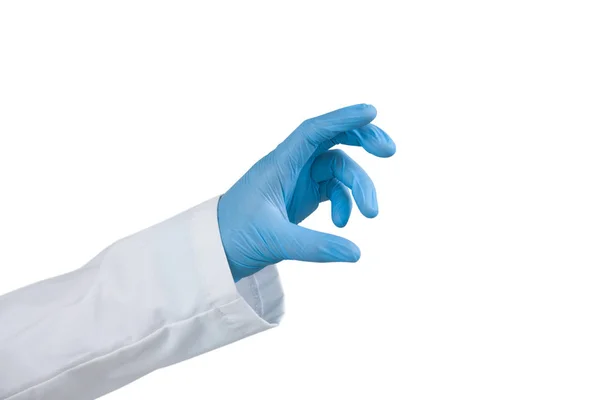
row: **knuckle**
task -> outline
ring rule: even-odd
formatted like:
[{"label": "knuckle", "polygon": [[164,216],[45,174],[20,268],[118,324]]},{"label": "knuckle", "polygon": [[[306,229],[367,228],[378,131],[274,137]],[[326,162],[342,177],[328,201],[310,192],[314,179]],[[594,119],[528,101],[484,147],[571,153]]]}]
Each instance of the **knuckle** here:
[{"label": "knuckle", "polygon": [[343,150],[339,149],[333,149],[329,151],[334,158],[343,158],[347,156],[347,155]]},{"label": "knuckle", "polygon": [[317,123],[314,118],[309,118],[302,122],[300,125],[304,130],[309,131],[313,131],[317,129]]},{"label": "knuckle", "polygon": [[313,119],[308,119],[301,123],[298,129],[298,132],[303,141],[306,141],[311,147],[315,148],[319,146],[321,141],[320,128],[319,130],[318,123]]},{"label": "knuckle", "polygon": [[350,158],[348,156],[343,150],[339,149],[334,149],[329,151],[330,155],[329,155],[332,167],[337,170],[342,170],[345,168],[347,160]]}]

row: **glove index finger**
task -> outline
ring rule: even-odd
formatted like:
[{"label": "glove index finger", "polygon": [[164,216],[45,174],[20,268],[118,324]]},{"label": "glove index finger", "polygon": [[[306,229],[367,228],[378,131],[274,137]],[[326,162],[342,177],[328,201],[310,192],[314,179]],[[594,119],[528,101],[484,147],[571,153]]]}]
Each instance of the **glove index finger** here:
[{"label": "glove index finger", "polygon": [[[377,112],[374,106],[363,103],[339,109],[313,118],[307,121],[314,125],[316,129],[321,129],[333,132],[341,132],[353,129],[356,129],[368,124],[375,119]],[[328,138],[329,139],[333,138],[335,135]]]},{"label": "glove index finger", "polygon": [[277,151],[284,157],[290,158],[288,164],[298,171],[306,164],[321,144],[328,140],[332,139],[341,132],[360,128],[368,124],[376,117],[377,113],[376,109],[372,105],[366,104],[358,104],[343,108],[306,120],[285,140],[278,146]]}]

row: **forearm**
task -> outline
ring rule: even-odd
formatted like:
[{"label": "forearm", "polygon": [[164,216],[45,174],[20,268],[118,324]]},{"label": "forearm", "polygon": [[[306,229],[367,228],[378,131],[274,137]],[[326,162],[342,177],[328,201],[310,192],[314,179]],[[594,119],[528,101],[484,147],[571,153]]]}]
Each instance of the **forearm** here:
[{"label": "forearm", "polygon": [[0,297],[0,399],[92,399],[116,389],[154,370],[189,358],[271,327],[278,322],[283,312],[282,294],[275,268],[270,267],[234,284],[221,243],[216,214],[217,199],[213,199],[175,217],[114,243],[79,270],[23,288]]}]

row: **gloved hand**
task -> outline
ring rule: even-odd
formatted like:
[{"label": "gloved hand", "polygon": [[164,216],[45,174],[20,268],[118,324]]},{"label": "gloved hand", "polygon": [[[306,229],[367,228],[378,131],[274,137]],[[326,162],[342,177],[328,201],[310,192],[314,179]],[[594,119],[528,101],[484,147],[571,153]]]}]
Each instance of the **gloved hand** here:
[{"label": "gloved hand", "polygon": [[223,245],[235,282],[269,265],[285,260],[296,260],[316,262],[356,262],[360,256],[360,250],[355,244],[345,238],[308,229],[297,225],[318,208],[319,202],[331,200],[331,216],[335,226],[342,227],[348,223],[352,207],[349,188],[361,213],[370,219],[378,215],[378,206],[374,184],[365,171],[343,151],[330,148],[337,144],[360,146],[373,155],[380,157],[388,157],[394,155],[396,147],[392,139],[381,129],[370,123],[376,117],[376,109],[371,105],[359,104],[334,111],[305,121],[288,137],[270,153],[260,160],[221,197],[218,206],[218,220]]}]

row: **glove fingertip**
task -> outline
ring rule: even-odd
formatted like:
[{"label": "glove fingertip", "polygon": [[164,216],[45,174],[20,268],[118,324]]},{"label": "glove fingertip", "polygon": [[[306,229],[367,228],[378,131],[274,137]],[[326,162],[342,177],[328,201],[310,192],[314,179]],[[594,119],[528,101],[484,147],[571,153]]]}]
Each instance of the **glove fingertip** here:
[{"label": "glove fingertip", "polygon": [[336,256],[337,260],[341,262],[357,262],[361,256],[361,252],[358,246],[352,242],[343,238],[338,244],[337,249],[333,250],[337,253]]},{"label": "glove fingertip", "polygon": [[340,217],[338,216],[334,216],[332,219],[335,226],[339,228],[342,228],[346,226],[348,222],[348,220],[344,220]]},{"label": "glove fingertip", "polygon": [[332,205],[332,220],[335,226],[342,228],[346,226],[349,220],[351,211],[350,206],[351,208],[351,203],[346,204],[338,204]]},{"label": "glove fingertip", "polygon": [[383,158],[388,158],[392,156],[396,153],[396,143],[390,140],[386,145],[386,146],[382,148],[379,156]]},{"label": "glove fingertip", "polygon": [[373,105],[365,103],[361,103],[354,106],[357,109],[361,110],[364,114],[366,116],[372,120],[373,118],[374,120],[377,115],[377,110]]},{"label": "glove fingertip", "polygon": [[350,253],[349,252],[349,257],[348,261],[351,262],[356,262],[360,259],[361,255],[361,252],[359,248],[353,243],[352,242],[353,247]]},{"label": "glove fingertip", "polygon": [[364,209],[363,214],[366,218],[371,218],[369,219],[375,218],[378,214],[378,209],[376,208],[369,208],[365,210]]},{"label": "glove fingertip", "polygon": [[392,138],[387,133],[377,126],[373,124],[368,125],[357,129],[353,131],[353,135],[357,138],[364,149],[368,152],[380,158],[387,158],[393,156],[396,151],[396,145]]},{"label": "glove fingertip", "polygon": [[333,218],[334,225],[339,228],[342,228],[346,226],[347,225],[347,221],[344,221],[338,218]]}]

